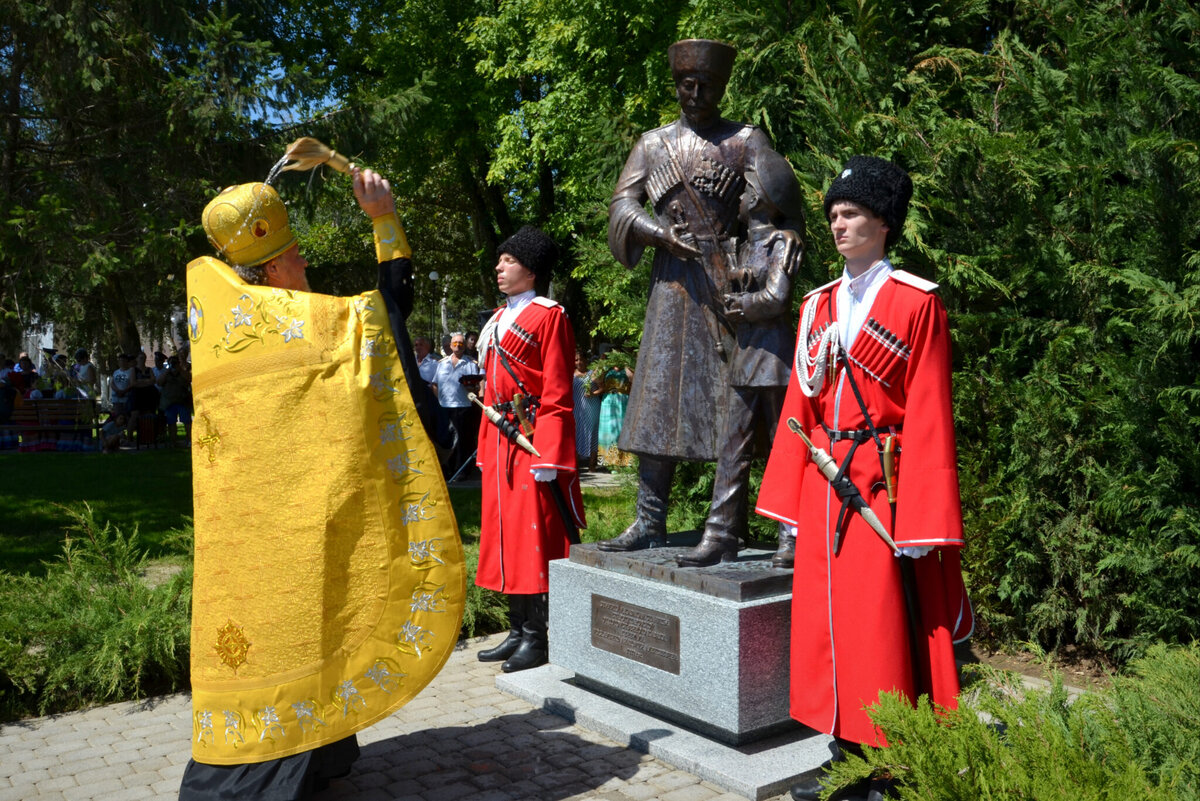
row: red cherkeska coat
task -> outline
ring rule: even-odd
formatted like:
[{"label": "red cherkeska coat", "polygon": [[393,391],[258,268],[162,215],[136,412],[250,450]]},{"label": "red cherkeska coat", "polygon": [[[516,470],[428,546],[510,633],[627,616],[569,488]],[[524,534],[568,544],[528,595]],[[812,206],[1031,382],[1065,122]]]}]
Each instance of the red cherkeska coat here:
[{"label": "red cherkeska coat", "polygon": [[[479,560],[476,585],[509,594],[534,594],[548,592],[548,561],[568,556],[569,542],[565,527],[548,485],[534,481],[533,468],[557,468],[557,481],[580,529],[586,525],[576,466],[572,385],[575,347],[572,329],[561,305],[542,297],[536,297],[520,313],[499,344],[527,393],[540,398],[531,441],[542,456],[536,458],[508,440],[485,416],[482,421],[478,443],[478,464],[482,473],[482,512]],[[510,401],[521,390],[500,359],[492,343],[484,341],[485,404]],[[491,318],[496,322],[503,307]],[[495,330],[491,322],[483,331]]]},{"label": "red cherkeska coat", "polygon": [[[914,680],[898,559],[857,513],[849,512],[840,552],[834,554],[835,529],[841,502],[811,460],[806,446],[783,422],[794,416],[816,446],[832,454],[840,465],[851,444],[843,439],[832,446],[821,422],[835,430],[865,429],[864,417],[839,362],[815,399],[804,396],[796,377],[803,364],[794,365],[780,424],[756,506],[760,514],[797,526],[792,616],[790,713],[794,718],[817,730],[860,743],[883,745],[863,706],[877,702],[880,691],[900,690],[910,699],[927,692],[934,703],[953,709],[960,688],[952,644],[970,635],[972,616],[962,581],[959,557],[963,536],[951,402],[950,340],[945,307],[932,291],[937,285],[896,270],[881,288],[848,354],[851,369],[877,430],[893,426],[901,430],[895,525],[882,482],[882,471],[873,441],[859,445],[848,473],[899,546],[936,546],[933,552],[914,561],[923,624],[919,679]],[[808,294],[818,303],[809,342],[796,343],[813,353],[823,327],[836,324],[837,280]]]}]

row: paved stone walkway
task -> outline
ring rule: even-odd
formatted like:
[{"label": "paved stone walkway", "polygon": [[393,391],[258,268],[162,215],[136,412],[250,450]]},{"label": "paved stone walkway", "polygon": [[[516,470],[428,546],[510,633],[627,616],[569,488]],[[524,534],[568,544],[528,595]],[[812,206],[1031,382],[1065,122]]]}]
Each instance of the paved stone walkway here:
[{"label": "paved stone walkway", "polygon": [[[500,635],[462,642],[443,670],[419,696],[386,720],[359,733],[362,755],[350,775],[314,797],[314,801],[491,801],[597,799],[604,801],[741,801],[741,797],[542,711],[496,689],[494,681],[499,665],[478,663],[475,652],[499,642]],[[189,756],[190,704],[187,693],[136,703],[123,703],[65,715],[29,720],[0,727],[0,801],[129,801],[176,798],[181,776]]]}]

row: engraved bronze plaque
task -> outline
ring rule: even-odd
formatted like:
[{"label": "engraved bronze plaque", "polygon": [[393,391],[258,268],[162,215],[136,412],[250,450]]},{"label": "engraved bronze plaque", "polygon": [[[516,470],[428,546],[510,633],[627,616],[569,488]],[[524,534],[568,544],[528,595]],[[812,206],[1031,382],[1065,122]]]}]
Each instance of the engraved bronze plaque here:
[{"label": "engraved bronze plaque", "polygon": [[676,675],[680,674],[680,630],[678,617],[600,595],[592,594],[592,646]]}]

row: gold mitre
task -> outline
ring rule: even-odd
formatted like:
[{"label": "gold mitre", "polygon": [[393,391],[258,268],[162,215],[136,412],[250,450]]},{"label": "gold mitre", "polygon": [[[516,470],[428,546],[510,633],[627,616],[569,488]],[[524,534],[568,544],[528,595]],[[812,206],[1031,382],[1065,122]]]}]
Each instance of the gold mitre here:
[{"label": "gold mitre", "polygon": [[247,267],[261,264],[283,253],[297,242],[289,227],[287,209],[274,189],[265,183],[247,183],[226,188],[204,208],[202,222],[209,240],[216,250],[232,264]]},{"label": "gold mitre", "polygon": [[722,84],[726,84],[731,74],[736,49],[730,45],[716,40],[700,39],[685,39],[672,44],[668,49],[668,58],[673,77],[676,81],[690,73],[706,73]]}]

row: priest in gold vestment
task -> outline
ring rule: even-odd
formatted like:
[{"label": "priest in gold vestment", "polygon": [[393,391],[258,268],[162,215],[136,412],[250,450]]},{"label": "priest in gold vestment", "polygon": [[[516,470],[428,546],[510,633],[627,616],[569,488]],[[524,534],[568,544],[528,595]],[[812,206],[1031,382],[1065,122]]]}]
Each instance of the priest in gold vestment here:
[{"label": "priest in gold vestment", "polygon": [[412,303],[411,256],[388,183],[373,171],[351,169],[358,204],[372,218],[379,266],[379,290],[344,298],[312,293],[286,210],[273,187],[248,183],[222,191],[204,210],[203,225],[220,258],[198,257],[187,268],[188,318],[196,412],[192,436],[195,536],[191,653],[192,687],[192,755],[180,791],[180,799],[301,799],[348,771],[359,751],[354,733],[388,715],[415,696],[441,669],[458,639],[465,596],[465,568],[458,531],[436,455],[421,421],[426,397],[404,324]]}]

